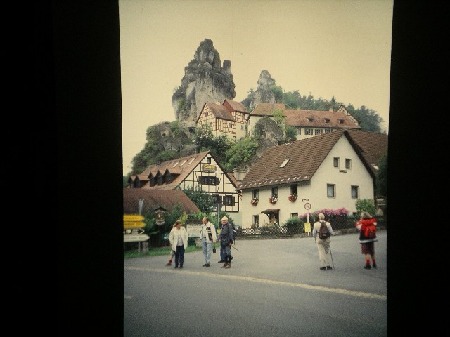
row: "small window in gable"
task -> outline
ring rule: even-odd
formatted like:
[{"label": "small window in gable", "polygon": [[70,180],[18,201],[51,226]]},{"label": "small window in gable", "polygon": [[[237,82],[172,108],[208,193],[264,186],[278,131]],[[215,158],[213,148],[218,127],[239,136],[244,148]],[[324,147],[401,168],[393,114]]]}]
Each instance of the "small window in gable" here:
[{"label": "small window in gable", "polygon": [[338,123],[340,124],[344,124],[344,119],[338,119]]},{"label": "small window in gable", "polygon": [[351,159],[345,159],[345,168],[347,169],[351,169],[351,165],[352,163]]},{"label": "small window in gable", "polygon": [[339,157],[334,157],[333,160],[333,166],[335,167],[339,167]]}]

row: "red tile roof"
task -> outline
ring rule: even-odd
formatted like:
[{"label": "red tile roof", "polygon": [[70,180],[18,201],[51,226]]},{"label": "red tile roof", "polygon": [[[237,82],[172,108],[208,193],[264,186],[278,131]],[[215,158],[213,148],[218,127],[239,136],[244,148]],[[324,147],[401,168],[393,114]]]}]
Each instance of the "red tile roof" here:
[{"label": "red tile roof", "polygon": [[157,191],[140,188],[125,188],[123,191],[123,206],[124,214],[139,214],[139,200],[142,199],[143,203],[142,215],[161,207],[170,212],[176,205],[180,205],[183,211],[189,214],[200,212],[198,208],[187,196],[183,191],[179,190]]},{"label": "red tile roof", "polygon": [[259,103],[254,109],[251,113],[251,116],[272,116],[274,111],[277,110],[281,110],[283,113],[286,108],[284,104],[282,103]]},{"label": "red tile roof", "polygon": [[[319,135],[285,144],[268,148],[251,166],[249,171],[244,178],[238,188],[243,189],[257,188],[263,186],[281,185],[301,182],[310,180],[336,143],[343,135],[345,135],[373,177],[375,177],[375,172],[370,162],[374,147],[369,147],[368,144],[374,145],[377,141],[371,141],[372,137],[376,139],[382,138],[379,134],[367,133],[366,134],[362,131],[353,132],[357,139],[352,139],[350,131],[341,129],[325,134]],[[387,153],[387,144],[383,141],[379,143],[381,149],[377,149],[376,153]],[[288,159],[287,164],[282,165]]]},{"label": "red tile roof", "polygon": [[337,128],[346,128],[348,129],[353,128],[360,129],[360,127],[355,119],[351,116],[342,111],[327,111],[305,110],[285,110],[284,114],[286,117],[286,124],[291,126],[298,127],[306,127]]}]

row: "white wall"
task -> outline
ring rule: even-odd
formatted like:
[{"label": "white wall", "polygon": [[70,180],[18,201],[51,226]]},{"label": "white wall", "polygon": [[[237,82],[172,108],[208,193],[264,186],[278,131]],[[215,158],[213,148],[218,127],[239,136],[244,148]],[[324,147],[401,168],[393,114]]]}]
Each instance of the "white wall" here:
[{"label": "white wall", "polygon": [[[359,199],[373,199],[374,195],[372,178],[367,170],[344,135],[336,144],[324,161],[319,167],[311,180],[311,184],[307,186],[297,186],[297,192],[298,196],[296,201],[292,202],[287,199],[290,193],[290,185],[278,185],[278,200],[276,204],[272,204],[268,201],[271,194],[271,186],[259,188],[259,201],[256,207],[251,205],[252,193],[251,189],[243,191],[242,200],[242,204],[240,208],[240,212],[242,216],[242,228],[249,228],[252,224],[253,215],[259,215],[260,219],[260,227],[269,222],[268,216],[260,212],[267,209],[280,209],[279,214],[279,222],[282,226],[290,217],[291,213],[296,213],[300,216],[306,213],[304,206],[306,202],[311,204],[311,213],[318,210],[325,209],[334,209],[345,208],[351,213],[356,211],[356,199],[352,199],[351,194],[351,186],[355,185],[359,186]],[[340,168],[334,168],[333,163],[333,157],[340,157],[341,170],[345,168],[345,159],[351,159],[352,165],[351,169],[344,173],[340,172]],[[327,184],[335,184],[335,198],[327,198]],[[310,199],[307,201],[302,201],[302,199]]]}]

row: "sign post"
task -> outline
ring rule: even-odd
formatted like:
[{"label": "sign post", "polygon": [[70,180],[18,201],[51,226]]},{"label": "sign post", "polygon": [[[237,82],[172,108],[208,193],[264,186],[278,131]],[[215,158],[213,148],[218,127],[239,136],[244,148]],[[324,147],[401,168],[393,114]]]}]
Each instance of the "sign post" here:
[{"label": "sign post", "polygon": [[[311,208],[311,204],[308,202],[307,202],[304,204],[304,208],[307,212],[307,221],[304,225],[304,229],[308,236],[312,235],[311,234],[311,224],[309,220],[309,211]],[[306,201],[309,201],[309,199],[302,199],[302,202]]]}]

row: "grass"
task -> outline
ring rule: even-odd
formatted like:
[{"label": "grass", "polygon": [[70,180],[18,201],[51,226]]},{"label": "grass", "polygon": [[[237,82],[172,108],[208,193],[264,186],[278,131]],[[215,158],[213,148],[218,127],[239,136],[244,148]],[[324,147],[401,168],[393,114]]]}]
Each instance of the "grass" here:
[{"label": "grass", "polygon": [[[169,255],[171,248],[170,246],[166,246],[162,247],[150,247],[147,252],[140,252],[136,250],[125,251],[124,254],[124,258],[149,257],[147,256],[169,256]],[[187,248],[184,253],[188,253],[198,251],[203,249],[201,247],[197,247],[194,245],[192,245],[187,247]]]}]

